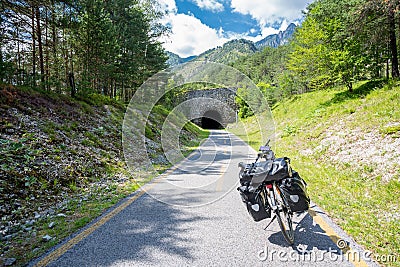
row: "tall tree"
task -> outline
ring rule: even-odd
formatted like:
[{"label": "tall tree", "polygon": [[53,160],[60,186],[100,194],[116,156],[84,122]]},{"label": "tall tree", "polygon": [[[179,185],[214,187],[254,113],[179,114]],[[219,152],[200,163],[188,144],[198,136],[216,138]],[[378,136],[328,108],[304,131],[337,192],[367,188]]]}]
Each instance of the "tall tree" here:
[{"label": "tall tree", "polygon": [[[128,100],[138,86],[151,75],[165,67],[166,56],[157,38],[165,33],[166,28],[157,22],[163,14],[157,7],[157,0],[118,0],[114,1],[92,0],[47,0],[43,1],[29,0],[3,0],[1,4],[0,29],[1,39],[1,70],[8,66],[9,71],[2,71],[1,80],[9,82],[36,85],[38,76],[40,76],[39,86],[58,92],[66,92],[76,87],[81,93],[85,91],[101,93],[113,97],[124,97]],[[31,78],[23,73],[30,73]]]},{"label": "tall tree", "polygon": [[292,71],[296,77],[296,80],[302,84],[306,91],[311,89],[318,89],[322,85],[329,82],[333,69],[330,56],[332,53],[327,45],[329,38],[328,34],[327,34],[313,17],[309,16],[295,34],[295,37],[292,43],[293,51],[289,56],[288,63],[288,69]]},{"label": "tall tree", "polygon": [[40,13],[39,6],[37,5],[33,7],[35,13],[36,21],[36,30],[38,45],[39,58],[40,74],[41,80],[41,84],[42,88],[44,86],[45,76],[44,63],[43,50],[42,33],[41,22],[40,17],[41,19]]},{"label": "tall tree", "polygon": [[[381,71],[389,60],[391,61],[392,77],[398,77],[399,73],[397,44],[396,27],[395,21],[399,19],[397,14],[400,7],[398,1],[394,0],[366,0],[363,4],[359,4],[355,14],[355,19],[353,31],[359,40],[363,45],[365,54],[370,55],[369,66],[373,67],[374,76],[380,76]],[[389,70],[387,67],[387,73]]]},{"label": "tall tree", "polygon": [[320,0],[315,4],[320,6],[309,14],[316,19],[328,36],[327,45],[331,53],[331,60],[333,67],[333,74],[337,77],[335,78],[343,83],[351,90],[353,82],[362,76],[366,65],[366,59],[362,50],[362,46],[357,39],[353,31],[355,20],[355,11],[362,2],[361,0],[350,0],[346,1],[342,0],[338,1],[328,0]]},{"label": "tall tree", "polygon": [[399,6],[398,1],[394,1],[388,0],[387,3],[388,22],[389,26],[389,33],[390,49],[392,57],[392,75],[395,79],[400,77],[399,69],[398,54],[397,46],[396,29],[395,15],[395,11]]}]

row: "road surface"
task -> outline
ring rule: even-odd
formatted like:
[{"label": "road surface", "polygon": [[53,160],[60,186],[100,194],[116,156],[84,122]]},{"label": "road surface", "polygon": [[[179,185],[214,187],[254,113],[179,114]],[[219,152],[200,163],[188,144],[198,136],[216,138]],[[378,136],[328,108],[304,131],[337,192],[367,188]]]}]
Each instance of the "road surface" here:
[{"label": "road surface", "polygon": [[[238,183],[238,170],[237,163],[241,161],[250,162],[255,152],[237,137],[224,131],[212,131],[209,137],[196,152],[173,169],[152,182],[122,202],[106,214],[96,220],[84,229],[69,238],[42,257],[30,263],[30,266],[188,266],[369,266],[378,266],[368,258],[368,252],[364,251],[317,207],[313,203],[311,211],[294,217],[295,243],[292,247],[287,245],[275,220],[267,230],[263,230],[269,219],[256,223],[249,216],[236,188]],[[349,245],[342,249],[342,244],[337,241],[343,242]]]}]

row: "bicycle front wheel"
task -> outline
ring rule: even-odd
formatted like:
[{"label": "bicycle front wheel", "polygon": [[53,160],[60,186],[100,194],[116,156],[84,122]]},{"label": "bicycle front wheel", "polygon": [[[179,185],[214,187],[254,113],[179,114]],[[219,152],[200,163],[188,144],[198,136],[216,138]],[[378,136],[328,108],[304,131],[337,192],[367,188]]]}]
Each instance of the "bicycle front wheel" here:
[{"label": "bicycle front wheel", "polygon": [[282,233],[285,239],[289,244],[289,245],[293,245],[294,243],[294,234],[292,218],[292,213],[288,204],[285,198],[280,190],[278,186],[275,185],[275,194],[277,205],[277,209],[275,210],[277,219]]}]

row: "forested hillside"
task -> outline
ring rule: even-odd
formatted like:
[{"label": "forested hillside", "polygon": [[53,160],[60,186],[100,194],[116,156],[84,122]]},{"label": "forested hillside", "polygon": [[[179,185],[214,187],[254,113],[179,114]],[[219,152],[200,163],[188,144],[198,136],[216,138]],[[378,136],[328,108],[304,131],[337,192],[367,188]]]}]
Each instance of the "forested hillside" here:
[{"label": "forested hillside", "polygon": [[147,78],[165,67],[166,56],[157,38],[164,34],[168,28],[157,22],[163,13],[157,8],[157,1],[120,0],[116,1],[84,0],[68,1],[6,1],[1,1],[0,10],[0,80],[17,86],[23,85],[41,88],[48,91],[72,94],[93,92],[128,101],[136,88],[142,84]]},{"label": "forested hillside", "polygon": [[395,29],[399,27],[399,3],[392,1],[371,0],[365,1],[358,0],[348,1],[318,0],[309,5],[302,25],[296,29],[292,42],[274,49],[266,47],[263,51],[250,56],[243,57],[235,62],[230,64],[252,78],[255,83],[261,88],[271,104],[286,97],[296,94],[328,88],[337,85],[344,85],[352,92],[354,82],[361,80],[366,80],[384,78],[399,78],[398,55],[398,46],[399,32]]},{"label": "forested hillside", "polygon": [[175,66],[189,61],[195,58],[195,56],[191,56],[186,58],[182,58],[178,55],[168,51],[166,51],[166,54],[168,58],[167,62],[168,66]]},{"label": "forested hillside", "polygon": [[223,46],[219,46],[215,48],[210,49],[200,54],[200,55],[182,59],[178,55],[168,52],[167,53],[170,59],[166,62],[171,66],[172,66],[192,60],[204,61],[208,61],[220,63],[225,64],[231,64],[241,58],[244,59],[249,57],[266,48],[276,48],[289,42],[293,35],[296,28],[296,25],[292,23],[288,26],[286,30],[281,31],[277,34],[270,35],[255,43],[251,41],[243,39],[237,39],[226,42]]},{"label": "forested hillside", "polygon": [[211,49],[199,55],[196,60],[204,61],[208,61],[227,64],[228,63],[237,60],[241,56],[247,56],[257,51],[257,49],[253,42],[243,39],[238,40],[233,40],[226,43],[223,46]]}]

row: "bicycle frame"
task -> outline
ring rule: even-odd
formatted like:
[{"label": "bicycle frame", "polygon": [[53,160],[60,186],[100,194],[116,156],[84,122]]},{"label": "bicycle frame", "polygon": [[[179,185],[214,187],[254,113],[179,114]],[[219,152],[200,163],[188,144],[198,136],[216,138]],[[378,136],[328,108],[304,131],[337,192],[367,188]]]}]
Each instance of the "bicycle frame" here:
[{"label": "bicycle frame", "polygon": [[270,207],[272,211],[275,211],[278,207],[276,203],[276,196],[275,198],[276,190],[276,183],[274,180],[273,182],[264,184],[263,186],[263,190],[264,190],[267,202],[265,202],[266,205],[267,203]]}]

